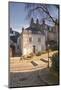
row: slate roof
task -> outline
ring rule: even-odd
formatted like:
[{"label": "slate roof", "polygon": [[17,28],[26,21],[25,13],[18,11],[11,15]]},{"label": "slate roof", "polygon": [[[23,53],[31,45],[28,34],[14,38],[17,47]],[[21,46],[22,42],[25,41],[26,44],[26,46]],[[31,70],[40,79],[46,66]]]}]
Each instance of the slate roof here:
[{"label": "slate roof", "polygon": [[33,34],[38,34],[39,32],[43,34],[44,34],[44,31],[42,31],[41,26],[40,24],[36,25],[38,24],[33,24],[33,26],[30,26],[25,29],[26,30],[31,30]]},{"label": "slate roof", "polygon": [[[38,34],[40,31],[43,35],[44,33],[45,35],[44,30],[49,30],[51,28],[52,30],[52,27],[46,24],[41,23],[43,24],[38,24],[38,25],[34,23],[33,24],[33,25],[26,28],[24,29],[27,30],[31,30],[33,34]],[[45,28],[45,26],[46,26],[46,27]]]},{"label": "slate roof", "polygon": [[15,36],[10,36],[10,38],[15,44],[17,41],[17,37]]}]

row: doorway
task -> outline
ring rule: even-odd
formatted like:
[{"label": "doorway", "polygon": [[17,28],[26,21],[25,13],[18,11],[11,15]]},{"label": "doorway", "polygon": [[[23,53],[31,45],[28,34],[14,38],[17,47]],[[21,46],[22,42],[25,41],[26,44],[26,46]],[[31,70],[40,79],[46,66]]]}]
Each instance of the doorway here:
[{"label": "doorway", "polygon": [[11,56],[14,57],[15,55],[15,46],[13,45],[10,46],[11,50]]},{"label": "doorway", "polygon": [[35,48],[36,48],[34,44],[33,49],[33,53],[37,52],[35,50]]}]

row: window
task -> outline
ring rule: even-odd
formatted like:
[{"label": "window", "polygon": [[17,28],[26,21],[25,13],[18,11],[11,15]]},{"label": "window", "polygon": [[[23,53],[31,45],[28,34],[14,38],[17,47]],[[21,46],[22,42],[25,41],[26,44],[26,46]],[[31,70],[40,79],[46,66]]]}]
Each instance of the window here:
[{"label": "window", "polygon": [[32,38],[30,36],[29,41],[30,42],[32,42]]},{"label": "window", "polygon": [[41,38],[38,38],[38,42],[41,42]]}]

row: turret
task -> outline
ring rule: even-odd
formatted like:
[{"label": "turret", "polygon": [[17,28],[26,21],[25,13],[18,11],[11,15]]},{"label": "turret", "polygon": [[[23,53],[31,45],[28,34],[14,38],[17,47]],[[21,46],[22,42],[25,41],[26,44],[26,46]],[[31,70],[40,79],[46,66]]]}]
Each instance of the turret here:
[{"label": "turret", "polygon": [[36,24],[39,24],[39,21],[37,17],[36,22]]},{"label": "turret", "polygon": [[45,20],[43,19],[42,23],[43,21],[43,24],[45,24]]},{"label": "turret", "polygon": [[32,19],[31,17],[30,26],[32,26],[33,25],[34,21],[33,17]]}]

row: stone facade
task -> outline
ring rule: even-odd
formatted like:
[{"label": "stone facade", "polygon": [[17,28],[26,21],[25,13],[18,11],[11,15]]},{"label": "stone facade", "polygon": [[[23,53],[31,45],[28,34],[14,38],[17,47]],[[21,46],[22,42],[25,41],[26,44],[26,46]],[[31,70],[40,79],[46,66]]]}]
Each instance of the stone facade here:
[{"label": "stone facade", "polygon": [[21,47],[22,55],[27,55],[31,53],[37,53],[45,50],[46,49],[45,44],[45,37],[42,33],[41,35],[41,32],[34,34],[32,34],[31,30],[27,31],[28,30],[23,30],[21,40]]}]

